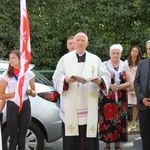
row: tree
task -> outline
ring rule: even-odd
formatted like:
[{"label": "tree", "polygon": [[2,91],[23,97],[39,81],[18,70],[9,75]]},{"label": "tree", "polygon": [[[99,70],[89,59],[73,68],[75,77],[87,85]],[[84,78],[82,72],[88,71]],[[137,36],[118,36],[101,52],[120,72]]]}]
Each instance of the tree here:
[{"label": "tree", "polygon": [[[74,35],[80,31],[87,33],[89,40],[89,45],[87,49],[93,53],[97,54],[103,61],[109,59],[109,48],[112,44],[117,43],[122,44],[124,49],[122,59],[126,59],[128,55],[130,49],[132,45],[137,45],[141,47],[144,54],[145,50],[145,42],[149,39],[150,35],[149,18],[150,9],[150,4],[148,0],[114,0],[110,1],[106,0],[40,0],[31,1],[27,0],[27,7],[29,15],[30,21],[31,41],[32,61],[35,65],[37,69],[55,69],[57,63],[61,56],[67,52],[66,44],[66,40],[70,35]],[[0,36],[1,42],[0,44],[1,58],[8,58],[7,56],[11,49],[19,48],[19,14],[20,16],[19,7],[19,1],[10,0],[6,0],[1,3],[0,9],[1,11],[0,20],[2,23],[0,26],[1,35]]]}]

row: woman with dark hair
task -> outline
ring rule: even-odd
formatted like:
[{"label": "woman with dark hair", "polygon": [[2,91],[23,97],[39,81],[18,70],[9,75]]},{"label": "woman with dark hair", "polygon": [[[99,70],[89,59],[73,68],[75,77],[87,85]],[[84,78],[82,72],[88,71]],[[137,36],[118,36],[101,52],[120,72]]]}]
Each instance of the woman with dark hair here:
[{"label": "woman with dark hair", "polygon": [[[9,57],[9,65],[8,70],[3,73],[1,78],[0,89],[0,100],[7,99],[7,125],[10,137],[10,141],[9,150],[16,150],[16,149],[18,145],[18,150],[25,150],[25,139],[28,127],[30,122],[31,116],[31,110],[29,98],[29,95],[34,97],[36,96],[35,85],[35,81],[34,76],[35,76],[32,71],[26,71],[24,75],[25,79],[24,86],[26,90],[24,91],[23,96],[23,105],[21,111],[19,111],[19,107],[15,102],[15,93],[17,85],[19,73],[20,71],[20,51],[18,50],[14,50],[10,52]],[[7,89],[7,93],[5,93],[6,87]]]},{"label": "woman with dark hair", "polygon": [[137,103],[137,99],[135,93],[133,84],[137,68],[139,62],[142,58],[142,53],[139,47],[137,46],[133,46],[131,50],[127,61],[126,59],[125,62],[127,63],[130,75],[130,81],[132,82],[132,86],[128,88],[128,104],[132,104],[133,105],[132,110],[132,115],[133,115],[132,119],[132,123],[130,128],[131,130],[135,130],[136,128],[136,122],[138,114]]}]

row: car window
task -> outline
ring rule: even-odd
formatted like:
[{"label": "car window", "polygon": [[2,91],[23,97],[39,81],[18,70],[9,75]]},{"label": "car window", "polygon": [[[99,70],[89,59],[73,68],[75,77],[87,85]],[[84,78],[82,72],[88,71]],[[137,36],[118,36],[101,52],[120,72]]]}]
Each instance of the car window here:
[{"label": "car window", "polygon": [[0,70],[0,74],[1,74],[5,71]]},{"label": "car window", "polygon": [[43,84],[50,86],[54,86],[53,85],[52,81],[48,80],[45,76],[38,72],[34,70],[32,70],[35,75],[35,82]]}]

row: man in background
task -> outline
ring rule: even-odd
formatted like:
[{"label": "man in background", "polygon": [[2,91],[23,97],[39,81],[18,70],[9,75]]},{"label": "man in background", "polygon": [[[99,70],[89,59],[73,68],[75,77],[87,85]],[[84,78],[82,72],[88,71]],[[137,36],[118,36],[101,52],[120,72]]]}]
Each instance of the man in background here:
[{"label": "man in background", "polygon": [[146,59],[144,59],[139,62],[135,78],[134,83],[135,92],[137,97],[137,105],[139,112],[139,116],[140,132],[143,144],[143,150],[149,150],[150,148],[150,40],[146,42],[146,46],[148,58]]},{"label": "man in background", "polygon": [[75,50],[74,37],[75,36],[70,36],[67,40],[67,48],[70,53],[72,51]]}]

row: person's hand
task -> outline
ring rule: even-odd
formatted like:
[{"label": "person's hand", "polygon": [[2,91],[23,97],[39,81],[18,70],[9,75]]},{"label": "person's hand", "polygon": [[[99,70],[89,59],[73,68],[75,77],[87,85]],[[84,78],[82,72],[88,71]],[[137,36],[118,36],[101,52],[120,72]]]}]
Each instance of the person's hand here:
[{"label": "person's hand", "polygon": [[74,79],[68,76],[65,77],[65,82],[69,84],[73,84],[71,83],[76,82],[76,79]]},{"label": "person's hand", "polygon": [[118,85],[115,83],[116,84],[112,84],[111,83],[110,88],[113,92],[117,92],[118,90]]},{"label": "person's hand", "polygon": [[99,85],[101,84],[102,80],[101,78],[97,78],[99,79],[95,79],[90,82],[92,82]]},{"label": "person's hand", "polygon": [[26,92],[26,94],[31,95],[32,91],[31,89],[27,89]]},{"label": "person's hand", "polygon": [[146,98],[146,97],[142,99],[142,103],[146,106],[150,107],[150,98]]},{"label": "person's hand", "polygon": [[129,91],[134,91],[134,86],[133,85],[129,87]]}]

